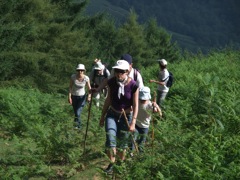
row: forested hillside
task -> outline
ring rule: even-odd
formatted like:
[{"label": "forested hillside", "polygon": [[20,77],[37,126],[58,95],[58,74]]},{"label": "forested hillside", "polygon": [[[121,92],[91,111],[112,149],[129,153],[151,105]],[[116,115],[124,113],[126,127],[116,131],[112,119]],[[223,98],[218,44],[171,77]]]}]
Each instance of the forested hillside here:
[{"label": "forested hillside", "polygon": [[155,59],[164,58],[168,61],[168,69],[174,73],[174,81],[166,100],[162,118],[155,114],[153,115],[145,152],[131,158],[127,150],[127,160],[120,165],[114,165],[114,176],[120,179],[240,179],[240,95],[239,66],[240,52],[229,46],[222,50],[213,50],[206,55],[200,52],[194,54],[189,51],[181,51],[165,28],[159,27],[156,19],[150,19],[143,23],[138,22],[138,16],[135,11],[125,11],[121,9],[121,13],[127,12],[126,19],[120,24],[106,14],[86,15],[87,1],[57,0],[14,0],[8,1],[0,0],[0,93],[0,179],[27,179],[31,180],[40,179],[109,179],[113,178],[102,171],[110,163],[105,153],[105,130],[99,127],[99,119],[104,99],[100,100],[100,108],[94,105],[86,104],[82,113],[83,129],[79,131],[73,128],[73,121],[74,117],[72,107],[67,101],[69,80],[70,76],[75,72],[76,65],[80,63],[85,64],[88,74],[91,69],[95,58],[99,58],[110,66],[124,53],[132,54],[134,66],[139,68],[144,80],[144,84],[151,88],[152,98],[157,88],[155,84],[149,83],[149,79],[156,78],[159,70]]},{"label": "forested hillside", "polygon": [[88,8],[91,13],[102,11],[106,11],[116,18],[117,21],[124,21],[127,12],[130,8],[134,9],[139,16],[139,22],[144,23],[151,17],[157,18],[158,25],[163,27],[173,35],[173,39],[178,41],[179,45],[183,48],[196,52],[196,50],[201,49],[205,52],[207,52],[212,48],[221,48],[230,44],[240,48],[240,26],[239,22],[240,16],[240,1],[236,0],[205,0],[197,1],[187,0],[183,1],[175,0],[140,0],[136,1],[122,0],[91,0],[91,6]]},{"label": "forested hillside", "polygon": [[70,76],[75,70],[76,65],[79,63],[85,64],[88,74],[92,66],[93,62],[95,58],[99,58],[110,66],[125,53],[133,55],[135,67],[141,68],[150,64],[159,58],[164,58],[171,62],[180,60],[180,55],[178,47],[172,40],[170,35],[162,28],[157,26],[156,20],[149,20],[144,26],[138,22],[136,13],[131,12],[126,20],[121,26],[117,26],[114,20],[107,16],[100,14],[93,16],[87,16],[84,14],[87,4],[85,1],[81,3],[74,3],[70,0],[49,1],[47,0],[22,0],[18,1],[0,1],[0,20],[1,24],[0,29],[0,61],[1,65],[0,78],[1,86],[35,87],[45,92],[60,92],[66,94]]}]

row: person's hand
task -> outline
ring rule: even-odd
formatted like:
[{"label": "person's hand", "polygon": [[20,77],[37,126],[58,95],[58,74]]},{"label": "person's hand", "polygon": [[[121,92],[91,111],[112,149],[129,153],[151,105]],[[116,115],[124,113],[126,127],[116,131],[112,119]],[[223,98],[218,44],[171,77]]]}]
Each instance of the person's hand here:
[{"label": "person's hand", "polygon": [[68,101],[72,106],[72,100],[70,96],[68,99]]},{"label": "person's hand", "polygon": [[135,130],[135,123],[131,123],[129,127],[129,131],[132,132],[136,131]]},{"label": "person's hand", "polygon": [[153,110],[154,113],[158,112],[158,106],[156,102],[152,102]]},{"label": "person's hand", "polygon": [[155,105],[153,108],[153,112],[155,113],[158,112],[158,109]]},{"label": "person's hand", "polygon": [[88,104],[91,100],[91,97],[88,97],[87,100]]},{"label": "person's hand", "polygon": [[151,83],[155,82],[155,80],[149,80],[150,84]]}]

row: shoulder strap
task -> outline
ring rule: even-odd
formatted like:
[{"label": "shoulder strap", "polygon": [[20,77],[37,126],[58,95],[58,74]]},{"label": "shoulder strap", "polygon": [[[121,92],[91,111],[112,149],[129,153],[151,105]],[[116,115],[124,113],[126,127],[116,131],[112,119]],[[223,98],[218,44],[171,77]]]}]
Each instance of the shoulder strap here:
[{"label": "shoulder strap", "polygon": [[169,70],[168,73],[169,71],[169,76],[162,80],[162,82],[167,81],[165,80],[169,79],[172,74]]},{"label": "shoulder strap", "polygon": [[137,81],[137,73],[138,73],[136,69],[134,67],[134,81]]},{"label": "shoulder strap", "polygon": [[106,79],[108,77],[107,72],[106,66],[103,71],[103,74]]},{"label": "shoulder strap", "polygon": [[92,83],[94,83],[96,74],[95,70],[93,70],[93,72]]}]

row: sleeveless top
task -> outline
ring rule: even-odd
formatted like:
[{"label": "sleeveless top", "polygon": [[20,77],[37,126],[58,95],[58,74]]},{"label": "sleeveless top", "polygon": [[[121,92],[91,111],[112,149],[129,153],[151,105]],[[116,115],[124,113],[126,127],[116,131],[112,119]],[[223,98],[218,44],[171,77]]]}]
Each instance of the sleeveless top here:
[{"label": "sleeveless top", "polygon": [[122,111],[123,108],[125,110],[130,108],[133,104],[133,95],[136,91],[138,87],[138,86],[134,80],[132,79],[128,84],[124,86],[124,96],[121,94],[120,100],[118,97],[118,90],[119,86],[117,82],[116,77],[114,77],[108,80],[109,91],[110,89],[111,106],[118,111]]},{"label": "sleeveless top", "polygon": [[89,81],[89,77],[85,75],[84,74],[84,79],[81,81],[80,82],[77,78],[76,80],[76,74],[73,74],[71,77],[72,82],[73,80],[73,85],[71,90],[71,94],[75,96],[81,96],[85,95],[85,86],[88,81]]}]

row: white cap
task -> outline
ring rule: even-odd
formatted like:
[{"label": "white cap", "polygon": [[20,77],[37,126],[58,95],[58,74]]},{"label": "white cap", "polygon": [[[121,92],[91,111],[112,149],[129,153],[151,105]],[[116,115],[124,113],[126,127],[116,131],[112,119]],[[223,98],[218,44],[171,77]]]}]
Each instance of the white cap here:
[{"label": "white cap", "polygon": [[142,87],[139,91],[139,99],[142,100],[150,100],[151,99],[150,88],[146,86]]},{"label": "white cap", "polygon": [[164,59],[160,59],[158,60],[157,60],[161,65],[166,66],[167,65],[167,61]]},{"label": "white cap", "polygon": [[116,64],[114,64],[116,65],[111,68],[115,69],[128,70],[129,70],[129,63],[125,60],[117,60]]},{"label": "white cap", "polygon": [[94,70],[103,70],[104,69],[104,65],[100,62],[99,61],[95,63],[97,64],[94,65]]},{"label": "white cap", "polygon": [[84,70],[85,71],[86,70],[84,65],[82,64],[78,64],[76,68],[76,70]]}]

